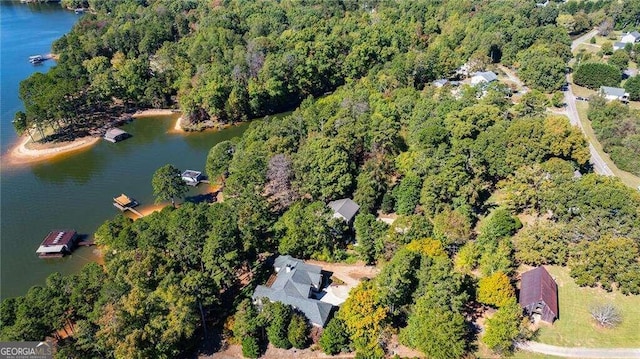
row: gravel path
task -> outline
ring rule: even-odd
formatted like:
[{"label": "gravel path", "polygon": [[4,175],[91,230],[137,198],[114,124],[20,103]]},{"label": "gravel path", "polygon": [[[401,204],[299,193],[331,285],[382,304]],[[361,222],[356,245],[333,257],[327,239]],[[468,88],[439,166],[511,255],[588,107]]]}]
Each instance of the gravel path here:
[{"label": "gravel path", "polygon": [[527,342],[516,344],[516,347],[521,350],[526,351],[569,358],[640,358],[640,348],[591,348],[569,347],[561,347],[531,341]]}]

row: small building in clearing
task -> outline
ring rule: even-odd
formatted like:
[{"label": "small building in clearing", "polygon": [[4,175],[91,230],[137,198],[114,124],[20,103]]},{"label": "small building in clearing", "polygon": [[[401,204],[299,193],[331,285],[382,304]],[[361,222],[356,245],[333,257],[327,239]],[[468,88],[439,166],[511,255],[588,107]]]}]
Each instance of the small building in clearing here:
[{"label": "small building in clearing", "polygon": [[118,128],[111,128],[104,134],[104,139],[110,142],[115,143],[125,139],[129,137],[130,135],[126,132]]},{"label": "small building in clearing", "polygon": [[519,299],[519,304],[529,316],[534,317],[539,316],[541,320],[551,323],[558,318],[558,295],[557,284],[544,267],[541,266],[522,274],[521,279],[521,285]]},{"label": "small building in clearing", "polygon": [[615,51],[620,50],[625,48],[626,44],[627,43],[621,42],[615,42],[613,45],[613,51]]},{"label": "small building in clearing", "polygon": [[604,86],[600,86],[600,93],[604,96],[606,100],[611,101],[617,100],[625,103],[629,101],[629,94],[622,88]]},{"label": "small building in clearing", "polygon": [[497,76],[494,72],[490,71],[487,71],[483,72],[475,72],[471,78],[471,84],[474,86],[478,85],[482,83],[490,83],[497,80]]},{"label": "small building in clearing", "polygon": [[66,254],[70,254],[76,245],[77,233],[75,230],[55,230],[50,232],[44,239],[39,247],[36,251],[40,258],[55,258],[64,256]]},{"label": "small building in clearing", "polygon": [[352,221],[359,209],[359,205],[352,200],[348,198],[337,200],[329,202],[328,205],[334,212],[333,218],[342,218],[345,222],[350,223]]},{"label": "small building in clearing", "polygon": [[633,31],[631,32],[623,33],[622,37],[620,42],[625,43],[636,43],[640,41],[640,33],[637,31]]}]

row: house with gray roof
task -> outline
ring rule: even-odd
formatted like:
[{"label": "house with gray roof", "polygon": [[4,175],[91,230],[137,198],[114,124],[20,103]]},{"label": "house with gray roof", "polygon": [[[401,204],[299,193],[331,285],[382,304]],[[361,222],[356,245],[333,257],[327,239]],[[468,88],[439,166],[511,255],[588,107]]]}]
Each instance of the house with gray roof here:
[{"label": "house with gray roof", "polygon": [[600,93],[604,96],[606,100],[610,101],[617,100],[625,103],[629,101],[629,93],[625,92],[624,88],[611,87],[605,86],[600,86]]},{"label": "house with gray roof", "polygon": [[274,264],[276,275],[275,279],[271,285],[258,285],[252,297],[255,304],[260,306],[265,298],[271,301],[278,301],[291,306],[305,314],[305,315],[313,325],[324,327],[328,321],[333,310],[334,306],[329,303],[323,302],[314,298],[322,289],[324,281],[321,267],[304,263],[303,261],[292,257],[288,255],[281,255],[276,258]]},{"label": "house with gray roof", "polygon": [[637,31],[633,31],[631,32],[623,33],[621,40],[622,43],[636,43],[640,41],[640,33]]},{"label": "house with gray roof", "polygon": [[349,223],[352,221],[359,209],[359,205],[352,200],[348,198],[337,200],[329,202],[328,205],[334,212],[333,218],[340,218]]},{"label": "house with gray roof", "polygon": [[476,85],[483,83],[490,83],[496,80],[497,80],[497,76],[494,72],[490,71],[487,71],[483,72],[478,72],[474,73],[471,79],[471,84],[475,86]]},{"label": "house with gray roof", "polygon": [[433,83],[432,83],[435,87],[440,88],[444,86],[448,83],[448,80],[446,79],[440,79],[433,81]]},{"label": "house with gray roof", "polygon": [[613,51],[621,50],[625,48],[626,44],[627,43],[621,42],[615,42],[613,45]]}]

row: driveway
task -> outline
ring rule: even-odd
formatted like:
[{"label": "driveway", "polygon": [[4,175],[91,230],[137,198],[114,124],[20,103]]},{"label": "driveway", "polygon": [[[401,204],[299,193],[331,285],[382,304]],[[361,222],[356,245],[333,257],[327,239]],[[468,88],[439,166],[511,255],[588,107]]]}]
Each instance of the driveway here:
[{"label": "driveway", "polygon": [[307,263],[320,266],[325,271],[332,272],[332,276],[344,282],[344,284],[336,285],[331,285],[324,289],[319,300],[325,302],[338,306],[342,304],[348,297],[350,290],[354,287],[358,285],[363,278],[373,278],[379,273],[379,269],[374,266],[367,266],[362,263],[351,264],[333,263],[310,260]]},{"label": "driveway", "polygon": [[573,41],[571,45],[571,51],[573,52],[579,45],[588,41],[599,33],[597,29],[594,29],[579,37],[574,40]]},{"label": "driveway", "polygon": [[569,347],[561,347],[535,342],[530,341],[522,343],[517,343],[516,347],[521,350],[543,354],[571,358],[640,358],[640,348],[591,348]]}]

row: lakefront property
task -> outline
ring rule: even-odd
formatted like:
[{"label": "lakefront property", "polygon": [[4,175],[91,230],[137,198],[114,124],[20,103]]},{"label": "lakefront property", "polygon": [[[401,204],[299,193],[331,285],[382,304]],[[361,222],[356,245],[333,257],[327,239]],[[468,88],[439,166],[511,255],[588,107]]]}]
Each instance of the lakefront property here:
[{"label": "lakefront property", "polygon": [[[72,358],[372,358],[497,358],[589,353],[632,355],[640,343],[635,318],[640,317],[640,193],[595,150],[612,146],[611,156],[635,174],[637,125],[639,121],[637,76],[622,69],[637,68],[633,44],[613,52],[609,42],[633,31],[640,9],[629,0],[571,1],[337,1],[119,1],[62,2],[74,18],[73,8],[82,6],[85,14],[51,49],[57,58],[10,88],[23,101],[11,124],[22,137],[13,154],[58,153],[57,158],[2,171],[2,292],[0,342],[49,340],[57,355]],[[38,260],[32,253],[40,242],[39,254],[69,252],[79,239],[67,241],[67,230],[57,230],[42,241],[50,225],[76,227],[98,246],[80,249],[64,260]],[[626,90],[629,105],[593,94],[603,86]],[[588,127],[609,140],[599,147]],[[112,145],[125,137],[124,130],[135,136],[125,143]],[[586,96],[573,82],[589,85]],[[94,141],[79,153],[79,141]],[[15,290],[6,295],[7,279]]]}]

